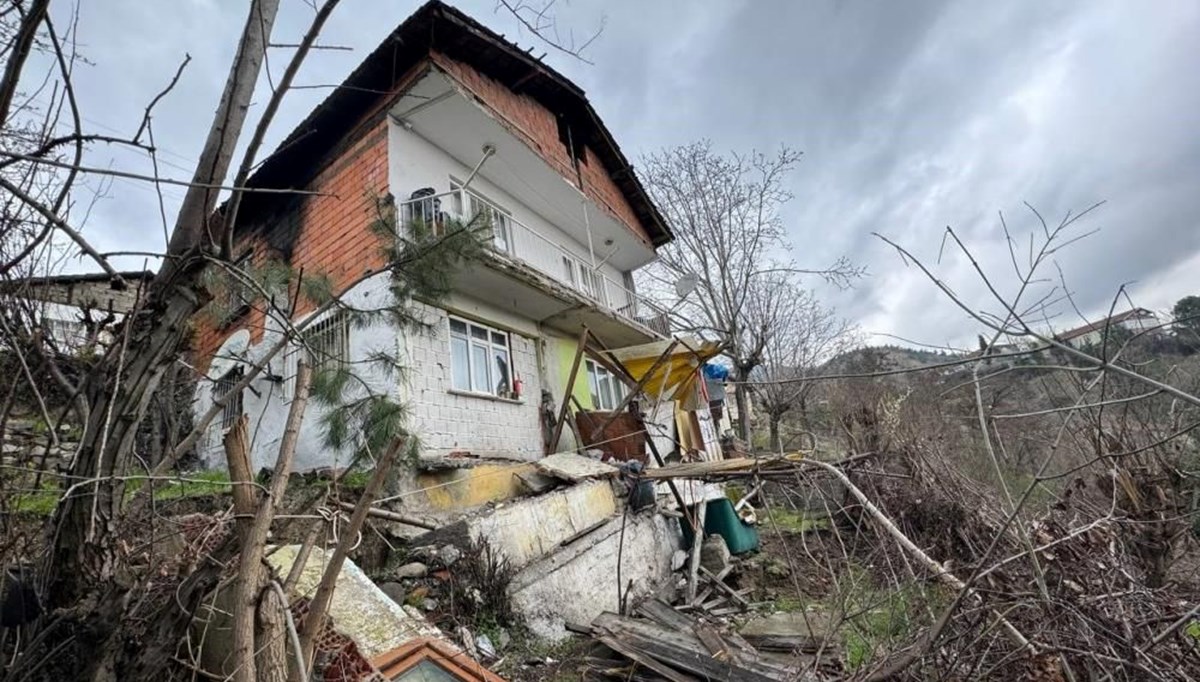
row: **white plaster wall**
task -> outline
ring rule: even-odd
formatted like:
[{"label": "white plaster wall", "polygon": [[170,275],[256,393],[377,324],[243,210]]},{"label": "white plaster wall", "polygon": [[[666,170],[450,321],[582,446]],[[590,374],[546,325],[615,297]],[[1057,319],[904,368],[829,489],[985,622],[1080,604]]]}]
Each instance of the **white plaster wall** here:
[{"label": "white plaster wall", "polygon": [[[461,181],[470,175],[472,168],[466,166],[442,149],[413,131],[408,130],[389,119],[388,155],[389,159],[389,185],[397,202],[404,202],[417,189],[432,187],[439,193],[450,191],[451,176]],[[515,197],[501,189],[488,179],[491,173],[513,171],[503,165],[503,159],[493,158],[487,161],[471,183],[470,188],[510,212],[516,220],[586,262],[590,262],[588,246],[572,237]],[[565,281],[557,256],[543,253],[550,245],[538,240],[522,239],[518,233],[518,258],[523,250],[536,258],[530,261],[536,265],[540,262],[550,263],[551,267],[538,267],[547,274],[561,281]],[[607,262],[599,268],[602,274],[616,284],[624,286],[623,273]],[[610,304],[618,308],[627,303],[627,294],[609,284]],[[442,210],[449,210],[449,197],[442,197]],[[599,261],[602,245],[594,245]]]},{"label": "white plaster wall", "polygon": [[[270,373],[287,378],[282,384],[270,381],[261,375],[249,384],[259,395],[249,389],[243,392],[243,410],[248,417],[252,441],[251,458],[254,469],[273,467],[289,409],[297,352],[279,353],[269,362]],[[356,375],[374,392],[400,397],[397,381],[366,360],[382,351],[395,356],[400,348],[401,335],[384,317],[368,326],[352,325],[349,334],[349,357]],[[194,414],[201,415],[213,405],[213,383],[239,363],[252,364],[264,357],[281,339],[282,326],[275,320],[268,319],[261,342],[251,345],[249,332],[244,329],[231,335],[216,354],[203,381],[198,382]],[[298,472],[317,468],[346,466],[350,461],[352,452],[336,452],[324,446],[321,424],[324,408],[310,400],[299,435],[294,466]],[[358,284],[343,295],[343,302],[359,310],[381,310],[391,306],[392,297],[388,287],[390,274],[381,273]],[[223,433],[218,414],[198,448],[202,464],[209,468],[224,468]]]},{"label": "white plaster wall", "polygon": [[439,456],[458,451],[478,455],[533,460],[542,457],[542,439],[539,415],[542,382],[538,359],[540,342],[532,323],[483,303],[457,296],[448,303],[455,314],[509,332],[511,360],[514,374],[523,381],[522,398],[516,401],[452,392],[448,310],[424,304],[418,304],[430,329],[424,332],[414,332],[407,336],[408,365],[412,368],[405,390],[414,429],[422,441],[422,456]]},{"label": "white plaster wall", "polygon": [[683,545],[677,521],[655,513],[631,513],[624,519],[619,515],[595,531],[519,572],[510,589],[511,603],[537,637],[553,641],[561,640],[569,636],[563,625],[567,622],[587,624],[604,611],[618,612],[617,564],[620,557],[622,583],[634,583],[629,599],[632,604],[672,579],[671,556]]},{"label": "white plaster wall", "polygon": [[592,480],[542,495],[518,500],[497,509],[492,513],[469,521],[470,533],[476,540],[486,539],[494,549],[502,552],[514,569],[519,569],[557,550],[561,543],[613,516],[617,511],[617,500],[613,492],[613,486],[606,480]]}]

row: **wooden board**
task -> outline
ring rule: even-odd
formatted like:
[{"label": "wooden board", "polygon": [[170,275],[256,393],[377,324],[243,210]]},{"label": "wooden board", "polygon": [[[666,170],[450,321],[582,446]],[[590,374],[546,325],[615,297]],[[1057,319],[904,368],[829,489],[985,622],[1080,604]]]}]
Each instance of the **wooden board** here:
[{"label": "wooden board", "polygon": [[[725,661],[714,658],[705,645],[693,632],[678,632],[647,621],[622,617],[612,613],[603,613],[593,621],[592,626],[606,644],[610,641],[619,644],[622,650],[614,649],[636,661],[650,660],[707,679],[731,682],[774,682],[780,680],[796,679],[795,672],[756,660]],[[630,656],[630,651],[638,657]]]},{"label": "wooden board", "polygon": [[619,470],[614,466],[592,459],[571,453],[557,453],[546,457],[534,463],[537,469],[553,477],[572,482],[576,482],[592,478],[612,477],[618,474]]}]

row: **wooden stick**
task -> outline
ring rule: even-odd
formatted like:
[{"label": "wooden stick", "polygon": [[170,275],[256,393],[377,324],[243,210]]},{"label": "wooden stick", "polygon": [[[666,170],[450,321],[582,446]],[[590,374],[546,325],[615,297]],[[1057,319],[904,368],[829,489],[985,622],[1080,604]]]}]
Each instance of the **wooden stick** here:
[{"label": "wooden stick", "polygon": [[405,440],[396,439],[378,462],[372,476],[362,494],[341,539],[330,557],[307,614],[300,628],[301,647],[304,659],[311,669],[316,636],[322,628],[341,568],[365,521],[368,511],[382,487],[393,465],[404,448]]},{"label": "wooden stick", "polygon": [[577,349],[566,386],[565,393],[559,412],[550,443],[547,448],[548,453],[558,449],[558,445],[562,432],[563,424],[567,414],[569,403],[569,399],[572,394],[588,335],[588,331],[585,326],[580,335]]},{"label": "wooden stick", "polygon": [[[228,450],[231,478],[236,475],[234,490],[240,546],[239,566],[235,587],[233,634],[235,671],[234,678],[237,682],[255,682],[260,676],[256,674],[254,616],[267,578],[262,564],[267,537],[276,512],[288,485],[300,429],[307,404],[312,373],[307,363],[302,360],[297,365],[296,389],[288,413],[267,498],[258,504],[254,490],[249,484],[250,467],[248,449],[238,457]],[[234,431],[241,431],[244,443],[246,419],[243,415]],[[233,465],[237,460],[239,472],[235,474]],[[246,492],[239,498],[238,489]]]},{"label": "wooden stick", "polygon": [[697,508],[695,521],[692,525],[693,531],[693,541],[691,550],[687,596],[687,603],[693,603],[696,597],[701,549],[704,538],[704,531],[707,501],[701,501],[696,503]]},{"label": "wooden stick", "polygon": [[636,384],[632,390],[627,391],[625,396],[594,435],[598,440],[603,440],[604,433],[634,398],[638,393],[642,391],[650,377],[667,359],[678,344],[678,340],[673,340],[666,349],[655,361],[650,368]]},{"label": "wooden stick", "polygon": [[[393,511],[370,507],[367,511],[367,515],[401,523],[428,530],[437,530],[439,526],[427,521]],[[338,502],[339,506],[344,509],[350,511],[354,511],[357,506],[344,502]]]},{"label": "wooden stick", "polygon": [[[834,475],[858,500],[864,508],[897,542],[900,546],[911,554],[940,580],[956,590],[963,591],[977,599],[980,603],[984,603],[983,597],[956,576],[948,571],[941,563],[931,557],[917,546],[886,516],[871,501],[843,472],[833,466],[818,460],[807,460],[807,464],[819,467]],[[1012,641],[1030,655],[1037,655],[1037,648],[1001,613],[991,608],[994,616]]]}]

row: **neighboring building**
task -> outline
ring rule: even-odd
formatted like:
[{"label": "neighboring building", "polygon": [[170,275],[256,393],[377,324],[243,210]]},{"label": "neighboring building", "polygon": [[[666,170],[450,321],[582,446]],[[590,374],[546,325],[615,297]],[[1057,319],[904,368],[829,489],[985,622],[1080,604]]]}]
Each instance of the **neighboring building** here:
[{"label": "neighboring building", "polygon": [[[633,271],[651,262],[673,236],[612,137],[579,88],[535,58],[454,9],[431,1],[403,23],[286,139],[248,182],[252,188],[304,188],[306,195],[250,193],[241,206],[238,250],[257,263],[283,259],[295,270],[329,275],[336,293],[352,306],[382,308],[390,301],[389,274],[363,275],[384,268],[381,238],[372,231],[377,198],[392,196],[402,217],[432,220],[487,213],[494,229],[488,256],[459,275],[453,295],[437,305],[415,302],[430,331],[405,331],[383,320],[362,328],[335,314],[309,325],[306,339],[326,356],[353,363],[373,388],[405,402],[426,459],[458,454],[531,461],[570,444],[546,443],[544,402],[561,402],[583,327],[613,348],[663,339],[663,316],[634,292]],[[195,367],[208,378],[197,389],[196,414],[209,410],[214,397],[238,381],[243,366],[280,340],[283,329],[260,310],[231,309],[222,322],[197,322]],[[212,426],[199,454],[214,467],[222,464],[221,435],[243,413],[251,419],[254,467],[270,466],[282,432],[300,347],[278,358]],[[583,364],[570,393],[587,409],[613,409],[625,389],[602,365],[589,360]],[[295,464],[299,470],[347,464],[321,446],[318,415],[308,415],[301,433]],[[404,380],[369,371],[367,360],[378,350],[398,355],[409,369]],[[313,309],[300,303],[292,322],[304,321]]]},{"label": "neighboring building", "polygon": [[14,280],[3,285],[5,292],[12,298],[7,306],[10,312],[18,314],[24,325],[40,327],[50,343],[60,352],[72,353],[93,345],[106,345],[111,342],[111,330],[136,304],[139,292],[155,274],[145,271],[118,273],[125,284],[120,288],[114,288],[112,277],[106,273],[64,274]]},{"label": "neighboring building", "polygon": [[1159,325],[1159,320],[1153,311],[1141,308],[1135,308],[1124,312],[1116,314],[1097,322],[1081,326],[1055,335],[1056,339],[1077,349],[1097,345],[1101,343],[1107,330],[1120,329],[1135,333],[1146,331]]}]

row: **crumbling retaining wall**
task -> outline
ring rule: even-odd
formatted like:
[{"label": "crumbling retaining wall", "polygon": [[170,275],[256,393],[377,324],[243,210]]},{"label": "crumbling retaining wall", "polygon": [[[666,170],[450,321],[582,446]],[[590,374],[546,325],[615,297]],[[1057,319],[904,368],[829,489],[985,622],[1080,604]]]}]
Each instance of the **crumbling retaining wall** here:
[{"label": "crumbling retaining wall", "polygon": [[606,481],[597,480],[580,484],[535,497],[524,499],[497,509],[491,514],[474,519],[469,524],[471,535],[478,539],[484,539],[505,555],[513,566],[519,568],[556,551],[561,544],[610,518],[616,513],[617,507],[611,485]]},{"label": "crumbling retaining wall", "polygon": [[600,527],[520,571],[509,588],[513,608],[521,614],[532,633],[541,638],[556,641],[566,638],[565,622],[587,624],[604,611],[618,611],[618,558],[620,562],[620,583],[623,589],[632,582],[632,589],[628,599],[632,602],[662,587],[672,579],[671,560],[673,553],[683,546],[677,522],[653,512],[630,513],[626,516],[619,515]]}]

